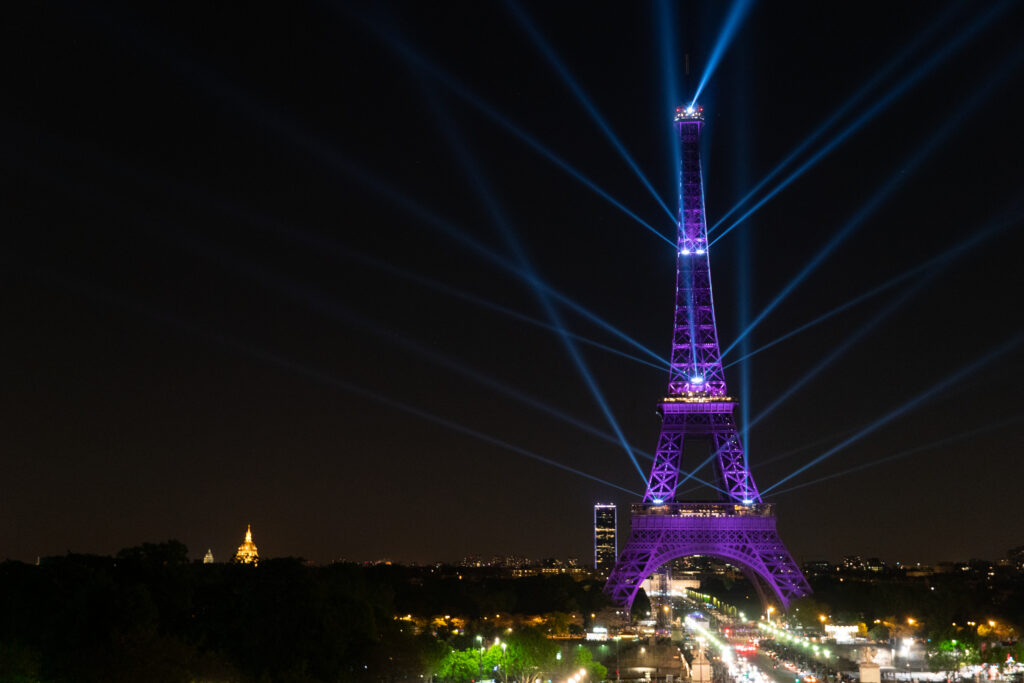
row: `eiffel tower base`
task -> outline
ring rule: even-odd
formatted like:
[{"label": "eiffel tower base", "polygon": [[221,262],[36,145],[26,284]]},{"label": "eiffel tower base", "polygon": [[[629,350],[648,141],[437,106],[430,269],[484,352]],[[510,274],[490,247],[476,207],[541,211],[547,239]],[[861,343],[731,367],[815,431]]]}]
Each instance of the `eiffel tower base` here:
[{"label": "eiffel tower base", "polygon": [[[724,503],[678,503],[659,505],[633,505],[632,532],[605,586],[605,592],[617,604],[629,610],[644,580],[664,564],[677,558],[696,555],[713,557],[737,566],[750,580],[756,577],[769,588],[784,610],[788,610],[791,600],[811,594],[810,587],[777,534],[774,506],[765,504],[747,506]],[[763,603],[767,597],[757,582],[753,581]]]}]

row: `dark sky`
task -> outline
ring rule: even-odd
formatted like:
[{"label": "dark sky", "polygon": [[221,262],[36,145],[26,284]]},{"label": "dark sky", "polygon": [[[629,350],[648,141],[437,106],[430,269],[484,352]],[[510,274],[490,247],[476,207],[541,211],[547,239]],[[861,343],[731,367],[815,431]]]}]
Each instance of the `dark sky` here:
[{"label": "dark sky", "polygon": [[[634,492],[644,484],[621,448],[551,414],[556,411],[603,433],[612,431],[557,335],[520,318],[548,319],[536,293],[499,262],[515,262],[515,241],[544,282],[664,357],[669,349],[675,266],[671,247],[483,112],[483,102],[672,240],[674,225],[503,2],[395,3],[133,3],[98,6],[43,0],[5,15],[3,133],[2,366],[0,397],[0,556],[24,560],[71,551],[109,553],[128,545],[173,538],[227,560],[249,523],[264,555],[427,561],[490,553],[590,557],[592,503],[616,501],[623,517],[635,495],[526,456],[524,450]],[[752,350],[957,246],[962,249],[780,344],[727,371],[731,391],[757,416],[817,366],[824,366],[750,431],[746,446],[762,490],[890,413],[892,419],[776,489],[781,534],[799,561],[855,553],[896,561],[998,556],[1024,541],[1020,499],[1024,445],[1024,366],[1020,341],[1024,78],[1021,5],[989,3],[756,3],[705,88],[705,195],[712,224],[863,85],[878,80],[779,180],[866,113],[876,114],[712,248],[719,337],[726,347],[852,218],[856,227],[751,333]],[[657,3],[527,3],[524,10],[673,211],[670,117]],[[627,439],[645,452],[654,448],[667,372],[582,344],[580,352]],[[725,20],[728,2],[672,4],[678,96],[692,95]],[[572,332],[635,355],[644,354],[562,305],[557,308]],[[788,492],[783,489],[864,465],[863,469]]]}]

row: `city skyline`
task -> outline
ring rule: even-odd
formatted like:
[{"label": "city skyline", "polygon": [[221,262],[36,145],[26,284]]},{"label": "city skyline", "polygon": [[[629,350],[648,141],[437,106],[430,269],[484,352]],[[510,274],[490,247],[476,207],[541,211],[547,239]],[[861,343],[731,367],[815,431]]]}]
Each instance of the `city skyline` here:
[{"label": "city skyline", "polygon": [[[899,4],[883,23],[859,8],[753,4],[730,33],[726,5],[690,3],[620,6],[452,3],[439,8],[360,2],[280,9],[20,8],[12,44],[21,56],[3,132],[11,241],[3,257],[6,377],[0,408],[6,417],[0,557],[28,561],[69,551],[106,554],[147,541],[178,539],[196,556],[231,557],[243,523],[256,528],[263,557],[301,556],[322,564],[340,557],[428,562],[479,552],[586,558],[593,552],[593,503],[639,503],[658,437],[657,404],[666,396],[675,276],[672,111],[697,99],[706,113],[704,182],[719,332],[749,464],[767,502],[777,504],[780,533],[798,562],[855,554],[917,562],[1000,557],[1024,538],[1015,500],[1024,429],[1022,326],[1014,295],[1023,289],[1015,249],[1021,229],[1024,143],[1015,117],[1024,101],[1019,5]],[[792,153],[793,161],[757,188]]]}]

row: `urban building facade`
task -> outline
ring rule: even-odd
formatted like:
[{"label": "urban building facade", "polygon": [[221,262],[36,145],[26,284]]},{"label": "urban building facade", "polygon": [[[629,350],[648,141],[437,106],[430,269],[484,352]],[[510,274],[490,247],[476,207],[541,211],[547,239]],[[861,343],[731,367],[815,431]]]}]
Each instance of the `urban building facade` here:
[{"label": "urban building facade", "polygon": [[595,504],[594,509],[594,562],[595,570],[599,575],[606,576],[610,573],[615,564],[617,557],[617,510],[615,504]]}]

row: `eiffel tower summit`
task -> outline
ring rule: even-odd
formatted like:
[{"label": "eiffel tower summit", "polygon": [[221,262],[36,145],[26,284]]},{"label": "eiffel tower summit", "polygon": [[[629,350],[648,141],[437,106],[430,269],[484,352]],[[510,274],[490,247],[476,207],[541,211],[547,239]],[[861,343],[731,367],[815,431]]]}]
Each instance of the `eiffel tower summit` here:
[{"label": "eiffel tower summit", "polygon": [[[786,610],[792,600],[810,594],[810,587],[776,532],[775,506],[763,502],[750,472],[733,413],[738,403],[727,391],[714,314],[700,157],[700,138],[704,122],[701,106],[677,107],[675,124],[682,163],[680,173],[676,295],[668,394],[659,404],[662,428],[643,503],[631,505],[632,532],[606,583],[605,592],[618,604],[629,609],[643,581],[664,564],[680,557],[697,555],[713,557],[737,566],[750,580],[765,605],[774,597]],[[707,442],[718,476],[718,500],[682,503],[677,500],[687,443]],[[703,465],[685,460],[689,469],[694,472]]]}]

